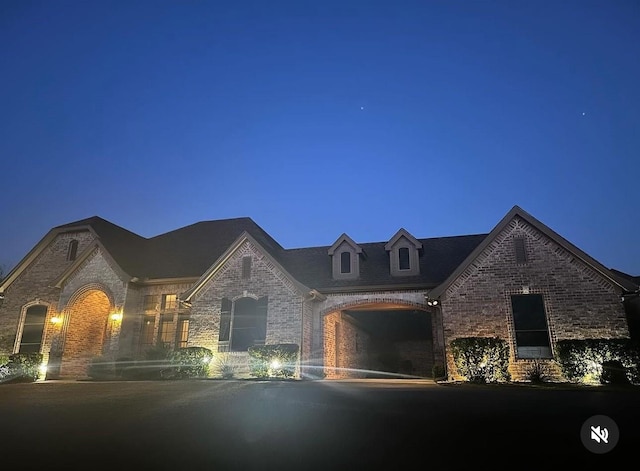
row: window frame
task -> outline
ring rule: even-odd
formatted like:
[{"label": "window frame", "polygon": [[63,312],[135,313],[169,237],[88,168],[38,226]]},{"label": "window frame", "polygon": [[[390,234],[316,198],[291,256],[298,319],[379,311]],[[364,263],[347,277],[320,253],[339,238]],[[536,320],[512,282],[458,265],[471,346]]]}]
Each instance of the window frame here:
[{"label": "window frame", "polygon": [[[232,301],[228,298],[222,298],[221,303],[220,320],[218,336],[218,352],[245,352],[252,346],[265,344],[266,340],[268,301],[267,295],[257,299],[251,296],[245,296]],[[241,340],[241,332],[249,333],[252,329],[254,332],[251,344],[247,343],[246,339],[241,343],[240,347],[234,346],[234,336],[236,346]],[[237,310],[239,301],[241,304],[248,303],[252,305],[248,312]],[[241,315],[248,317],[243,319],[244,323],[237,317]]]},{"label": "window frame", "polygon": [[[352,273],[352,255],[350,251],[346,250],[345,250],[341,252],[340,253],[340,274],[343,275],[348,275]],[[348,267],[348,271],[344,271],[345,265],[349,266]]]},{"label": "window frame", "polygon": [[[411,264],[411,252],[409,247],[398,247],[397,251],[398,261],[398,271],[409,271],[412,269]],[[402,262],[406,260],[407,268],[402,268],[404,267]],[[406,258],[401,254],[406,254]]]},{"label": "window frame", "polygon": [[[44,342],[46,330],[46,324],[49,314],[49,305],[37,302],[23,307],[20,325],[19,336],[16,336],[16,340],[14,346],[14,353],[41,353]],[[36,345],[38,346],[37,350],[31,350],[29,351],[23,350],[25,327],[36,326],[40,331],[40,340],[38,343],[34,342],[28,342],[28,345]],[[44,313],[42,316],[42,322],[29,322],[29,311],[38,308],[44,308]]]},{"label": "window frame", "polygon": [[[518,359],[549,359],[553,358],[552,341],[547,311],[545,304],[544,296],[539,293],[530,293],[528,294],[512,294],[510,298],[513,332],[514,332],[513,339],[516,357]],[[519,338],[526,336],[531,337],[544,333],[545,342],[537,343],[523,343]],[[517,300],[524,301],[526,299],[537,301],[529,306]],[[531,315],[541,316],[537,319],[531,319]],[[525,329],[523,323],[530,323]],[[536,327],[537,323],[541,327]]]}]

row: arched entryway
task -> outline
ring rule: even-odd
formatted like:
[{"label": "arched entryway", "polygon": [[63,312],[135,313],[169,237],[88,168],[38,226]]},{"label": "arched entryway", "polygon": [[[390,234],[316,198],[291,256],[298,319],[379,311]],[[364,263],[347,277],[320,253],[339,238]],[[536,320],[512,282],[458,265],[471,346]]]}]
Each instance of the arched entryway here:
[{"label": "arched entryway", "polygon": [[356,304],[340,306],[330,310],[323,315],[323,334],[324,370],[326,379],[359,378],[380,378],[431,377],[434,360],[433,335],[433,319],[429,308],[412,303],[392,302],[363,302]]},{"label": "arched entryway", "polygon": [[109,335],[109,316],[114,304],[104,290],[97,288],[90,288],[83,290],[72,298],[65,312],[65,325],[64,342],[62,347],[59,377],[64,378],[79,378],[86,377],[89,364],[92,358],[102,355]]}]

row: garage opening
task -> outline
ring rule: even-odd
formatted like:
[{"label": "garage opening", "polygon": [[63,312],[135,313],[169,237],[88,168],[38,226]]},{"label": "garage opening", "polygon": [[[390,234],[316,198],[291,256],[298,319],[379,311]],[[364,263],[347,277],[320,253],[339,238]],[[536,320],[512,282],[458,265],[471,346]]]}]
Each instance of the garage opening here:
[{"label": "garage opening", "polygon": [[428,311],[392,306],[371,306],[334,312],[326,315],[324,321],[325,359],[325,377],[329,379],[358,378],[394,378],[431,377],[434,362],[431,315]]}]

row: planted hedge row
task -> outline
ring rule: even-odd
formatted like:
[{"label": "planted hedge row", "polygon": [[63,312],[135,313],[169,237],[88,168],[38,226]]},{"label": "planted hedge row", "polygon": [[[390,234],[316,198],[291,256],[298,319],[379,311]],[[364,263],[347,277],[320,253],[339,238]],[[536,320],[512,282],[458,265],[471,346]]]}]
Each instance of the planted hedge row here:
[{"label": "planted hedge row", "polygon": [[280,344],[253,346],[248,349],[249,359],[249,369],[251,376],[259,378],[292,378],[295,374],[295,370],[298,358],[299,346],[296,344],[287,344]]},{"label": "planted hedge row", "polygon": [[0,359],[0,382],[34,382],[40,377],[40,369],[43,359],[43,355],[39,353],[16,353]]},{"label": "planted hedge row", "polygon": [[[561,340],[556,343],[555,359],[565,378],[571,382],[629,383],[640,384],[640,346],[628,339],[583,339],[581,340]],[[509,347],[506,341],[497,337],[488,338],[482,337],[466,337],[453,340],[450,345],[457,372],[469,382],[489,382],[510,381],[508,369],[509,361]]]},{"label": "planted hedge row", "polygon": [[618,383],[627,382],[636,384],[640,383],[639,368],[640,352],[638,344],[628,339],[585,339],[581,340],[561,340],[556,343],[556,359],[562,370],[565,377],[572,382],[585,382]]},{"label": "planted hedge row", "polygon": [[464,337],[453,340],[450,344],[451,350],[457,370],[463,376],[470,382],[481,383],[509,381],[510,377],[508,370],[509,360],[509,348],[506,341],[497,337]]},{"label": "planted hedge row", "polygon": [[115,359],[101,356],[93,358],[88,369],[88,375],[93,379],[99,380],[122,379],[175,379],[208,377],[209,371],[209,364],[213,356],[211,350],[203,347],[189,347],[172,350],[162,346],[157,346],[146,351],[143,359],[137,359],[123,357]]}]

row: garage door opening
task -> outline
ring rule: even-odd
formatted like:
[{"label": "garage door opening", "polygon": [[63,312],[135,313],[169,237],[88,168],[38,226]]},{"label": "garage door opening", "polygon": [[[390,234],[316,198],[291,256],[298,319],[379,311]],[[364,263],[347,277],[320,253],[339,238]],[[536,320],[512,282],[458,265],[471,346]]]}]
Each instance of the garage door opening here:
[{"label": "garage door opening", "polygon": [[376,306],[372,308],[360,308],[334,312],[327,315],[324,320],[325,359],[325,374],[327,379],[360,378],[396,378],[431,377],[434,362],[431,315],[428,311],[394,307],[387,308]]}]

